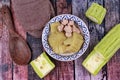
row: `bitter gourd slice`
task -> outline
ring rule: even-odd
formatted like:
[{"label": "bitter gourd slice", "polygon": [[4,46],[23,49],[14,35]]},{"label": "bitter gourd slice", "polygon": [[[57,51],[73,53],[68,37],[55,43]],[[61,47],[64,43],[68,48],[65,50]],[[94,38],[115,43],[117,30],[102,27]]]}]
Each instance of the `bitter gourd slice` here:
[{"label": "bitter gourd slice", "polygon": [[64,42],[65,45],[69,45],[66,47],[66,53],[70,53],[70,52],[74,53],[78,52],[80,48],[81,48],[84,41],[83,37],[81,37],[83,36],[78,33],[74,32],[73,31],[73,36],[69,38],[67,38]]},{"label": "bitter gourd slice", "polygon": [[83,62],[82,64],[88,71],[94,75],[96,75],[100,70],[110,59],[114,54],[120,47],[120,34],[119,36],[120,30],[120,24],[116,25],[113,29],[111,29],[108,33],[98,44],[98,46],[97,44],[93,50]]},{"label": "bitter gourd slice", "polygon": [[65,46],[64,45],[62,46],[64,40],[66,40],[66,37],[63,32],[57,32],[55,33],[51,33],[48,38],[48,41],[54,52],[58,54],[65,52],[64,51]]},{"label": "bitter gourd slice", "polygon": [[48,74],[52,69],[53,71],[53,69],[55,66],[52,62],[48,57],[44,51],[38,58],[34,60],[30,63],[32,66],[34,70],[40,78],[42,78]]},{"label": "bitter gourd slice", "polygon": [[[118,42],[119,36],[120,38],[119,32],[120,34],[120,24],[116,25],[113,29],[111,29],[107,35],[96,45],[95,49],[99,51],[101,53],[106,53],[107,50],[108,52],[108,48],[113,45],[117,40]],[[103,54],[106,58],[108,56],[105,56],[107,54]]]},{"label": "bitter gourd slice", "polygon": [[92,4],[88,9],[85,14],[86,14],[87,17],[94,22],[98,24],[101,24],[104,18],[106,13],[106,9],[104,8],[100,5],[96,3],[92,3]]},{"label": "bitter gourd slice", "polygon": [[53,22],[55,23],[51,23],[50,26],[50,32],[53,33],[59,32],[58,31],[57,27],[60,26],[60,22]]}]

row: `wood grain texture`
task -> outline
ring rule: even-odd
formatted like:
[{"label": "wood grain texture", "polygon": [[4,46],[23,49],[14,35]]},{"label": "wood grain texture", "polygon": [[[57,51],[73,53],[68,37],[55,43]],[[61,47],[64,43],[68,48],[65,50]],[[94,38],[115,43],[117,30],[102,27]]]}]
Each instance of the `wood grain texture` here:
[{"label": "wood grain texture", "polygon": [[[27,76],[28,70],[27,66],[20,66],[16,64],[14,62],[10,64],[11,66],[10,70],[11,70],[12,73],[10,73],[7,75],[6,76],[8,77],[8,78],[3,80],[27,80],[28,78],[28,74]],[[6,5],[9,6],[10,9],[10,0],[2,0],[2,5]],[[8,76],[8,75],[12,75],[12,78],[10,78]],[[9,43],[6,44],[9,45]],[[7,57],[10,58],[10,57],[11,56]],[[5,51],[7,51],[6,49]],[[8,52],[9,52],[9,51],[8,50]],[[12,60],[11,59],[11,61],[12,61]],[[9,66],[9,65],[8,64],[8,66]]]},{"label": "wood grain texture", "polygon": [[[73,0],[72,3],[72,14],[76,15],[77,16],[83,20],[86,24],[87,25],[88,25],[88,21],[86,17],[85,18],[85,13],[87,9],[87,0]],[[81,56],[79,59],[75,60],[75,80],[90,80],[90,74],[83,68],[82,63],[85,57],[88,53],[89,52],[85,52],[85,55]]]},{"label": "wood grain texture", "polygon": [[[101,39],[114,25],[120,23],[120,0],[72,0],[72,4],[71,5],[71,0],[51,0],[53,4],[56,14],[56,15],[64,13],[71,13],[79,17],[86,23],[88,27],[90,32],[91,38],[90,44],[88,49],[85,53],[85,54],[75,61],[75,65],[73,61],[71,62],[60,62],[55,60],[51,58],[51,60],[55,63],[56,67],[52,72],[43,79],[46,80],[120,80],[120,50],[118,50],[114,56],[112,58],[107,65],[108,66],[104,66],[97,76],[93,76],[84,68],[83,68],[81,64],[83,61],[92,50],[93,48]],[[7,45],[8,42],[6,40],[6,43],[3,43],[1,37],[0,39],[0,80],[41,80],[34,71],[31,66],[32,65],[24,66],[19,66],[13,63],[8,52],[8,48],[5,48],[4,52],[3,49],[2,51],[3,47],[2,45]],[[94,23],[85,17],[85,12],[92,2],[96,2],[106,7],[107,11],[107,16],[106,14],[105,21],[100,25],[98,25]],[[31,60],[35,59],[42,51],[41,38],[35,38],[32,36],[28,34],[27,35],[27,39],[28,43],[31,48],[33,55],[32,59]],[[8,4],[10,3],[5,3],[2,1],[6,1],[8,2],[10,0],[0,0],[3,4]],[[72,10],[71,8],[72,6]]]},{"label": "wood grain texture", "polygon": [[81,64],[82,64],[83,61],[92,50],[94,47],[101,39],[104,35],[104,21],[103,24],[99,25],[96,24],[91,21],[92,20],[86,19],[85,14],[86,11],[89,6],[94,2],[98,3],[102,5],[103,5],[103,0],[73,0],[73,8],[72,10],[74,15],[79,16],[82,20],[83,18],[83,20],[88,26],[90,33],[91,38],[89,47],[87,51],[86,51],[84,55],[77,60],[75,62],[75,74],[76,72],[75,77],[75,79],[78,80],[106,80],[106,73],[105,69],[101,70],[97,76],[93,76],[88,73],[88,71],[87,71],[83,68]]},{"label": "wood grain texture", "polygon": [[[54,60],[52,61],[55,63],[56,67],[49,75],[46,75],[48,76],[43,79],[45,80],[74,80],[74,62],[73,61],[69,62],[62,62]],[[58,10],[54,10],[58,12],[56,12],[57,14],[55,15],[64,14],[62,13],[67,13],[71,14],[71,4],[72,0],[56,0],[56,9]]]},{"label": "wood grain texture", "polygon": [[72,0],[56,0],[56,5],[57,9],[56,12],[57,10],[57,15],[67,13],[71,13],[71,7],[72,5],[71,4]]},{"label": "wood grain texture", "polygon": [[27,66],[22,66],[15,64],[13,66],[13,79],[11,80],[28,80],[28,70]]},{"label": "wood grain texture", "polygon": [[[99,25],[95,23],[93,23],[93,22],[89,20],[89,24],[88,22],[89,26],[90,36],[91,36],[90,43],[89,51],[91,52],[92,49],[93,51],[93,49],[98,42],[104,37],[104,32],[105,34],[104,30],[105,30],[104,20],[101,25]],[[104,66],[102,70],[95,76],[91,75],[91,80],[106,80],[107,79],[107,75],[106,66]],[[88,0],[88,7],[94,2],[95,2],[103,6],[104,8],[103,2],[104,4],[104,0]]]},{"label": "wood grain texture", "polygon": [[6,26],[3,26],[2,38],[1,36],[0,41],[0,80],[12,80],[12,62],[9,51],[9,33]]},{"label": "wood grain texture", "polygon": [[[117,24],[120,23],[120,0],[106,0],[105,2],[105,6],[107,9],[107,13],[105,21],[106,33],[111,29]],[[119,68],[120,64],[120,51],[119,49],[111,59],[107,65],[107,68],[108,80],[120,80],[120,66]]]},{"label": "wood grain texture", "polygon": [[[27,34],[27,41],[29,45],[30,49],[31,47],[32,56],[31,60],[33,60],[37,58],[43,51],[42,43],[41,39],[42,40],[41,38],[35,38],[29,34]],[[39,77],[34,71],[31,65],[29,63],[28,68],[28,74],[25,74],[29,76],[28,79],[29,80],[43,80],[39,78]]]},{"label": "wood grain texture", "polygon": [[[13,75],[12,68],[12,61],[10,57],[9,48],[9,33],[7,29],[7,26],[3,26],[4,25],[0,26],[1,27],[2,27],[3,31],[2,32],[2,36],[0,38],[0,80],[12,80],[13,76],[12,78]],[[1,7],[1,6],[4,2],[1,0],[0,3],[0,9]],[[10,3],[8,1],[5,2]]]},{"label": "wood grain texture", "polygon": [[[104,37],[104,33],[106,32],[104,32],[105,30],[104,20],[101,25],[98,25],[90,21],[89,22],[89,28],[91,36],[90,48],[90,52],[96,44]],[[91,80],[106,80],[107,79],[107,75],[106,66],[104,66],[102,70],[95,76],[91,75]],[[90,6],[92,2],[95,2],[103,6],[104,8],[103,2],[104,4],[104,0],[88,0],[89,4],[88,2],[88,8]]]},{"label": "wood grain texture", "polygon": [[0,0],[0,4],[10,6],[10,0]]}]

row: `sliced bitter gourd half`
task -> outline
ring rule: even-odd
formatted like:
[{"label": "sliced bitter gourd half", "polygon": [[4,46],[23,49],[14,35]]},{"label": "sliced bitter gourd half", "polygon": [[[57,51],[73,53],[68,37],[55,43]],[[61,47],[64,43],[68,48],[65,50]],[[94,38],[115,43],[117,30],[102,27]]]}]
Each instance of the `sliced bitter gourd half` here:
[{"label": "sliced bitter gourd half", "polygon": [[38,58],[34,60],[30,63],[34,70],[40,78],[42,78],[46,76],[52,69],[53,71],[53,69],[55,66],[52,62],[48,57],[44,51]]},{"label": "sliced bitter gourd half", "polygon": [[96,3],[92,3],[92,4],[88,9],[85,14],[86,14],[87,17],[94,22],[98,24],[101,24],[104,18],[106,13],[106,9],[104,8],[100,5]]},{"label": "sliced bitter gourd half", "polygon": [[82,64],[88,71],[94,75],[96,75],[100,70],[110,59],[120,47],[120,34],[119,36],[120,30],[120,24],[119,24],[117,25],[113,28],[113,29],[109,31],[107,35],[97,44],[93,50],[83,62]]},{"label": "sliced bitter gourd half", "polygon": [[53,33],[59,32],[58,31],[57,27],[60,26],[60,22],[53,22],[55,23],[51,23],[50,26],[50,32]]}]

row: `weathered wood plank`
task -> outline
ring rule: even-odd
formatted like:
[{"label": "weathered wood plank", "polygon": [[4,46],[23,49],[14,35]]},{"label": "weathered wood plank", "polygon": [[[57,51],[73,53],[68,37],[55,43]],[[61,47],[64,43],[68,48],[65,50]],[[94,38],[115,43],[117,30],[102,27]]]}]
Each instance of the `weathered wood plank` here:
[{"label": "weathered wood plank", "polygon": [[[29,45],[29,47],[30,47],[32,52],[32,56],[31,60],[33,60],[37,58],[43,51],[42,43],[41,38],[35,38],[32,36],[28,34],[27,35],[27,41]],[[39,78],[39,77],[34,71],[30,64],[29,63],[28,70],[28,80],[43,80]],[[27,74],[26,73],[26,75],[27,75]]]},{"label": "weathered wood plank", "polygon": [[26,66],[22,66],[14,64],[13,67],[13,79],[11,80],[28,80],[28,69],[26,64]]},{"label": "weathered wood plank", "polygon": [[[93,27],[94,27],[93,31],[91,32],[92,39],[91,39],[90,45],[91,45],[90,50],[93,49],[92,47],[94,47],[94,45],[96,45],[103,38],[105,32],[104,31],[105,30],[104,20],[101,25],[93,24],[93,23],[89,22],[89,28],[91,28],[91,31]],[[92,80],[106,80],[107,79],[107,71],[106,71],[106,66],[103,67],[103,69],[96,76],[91,75],[91,78]],[[103,3],[104,0],[96,0],[94,1],[94,0],[89,0],[89,6],[93,2],[99,3],[100,5],[104,6]],[[91,42],[94,42],[91,44]],[[92,32],[93,32],[93,33]]]},{"label": "weathered wood plank", "polygon": [[[56,66],[57,64],[58,72],[59,80],[74,80],[74,62],[73,61],[69,62],[61,62],[55,61],[57,62]],[[56,5],[57,3],[57,15],[67,13],[71,14],[69,13],[71,13],[72,5],[71,6],[72,0],[57,0]]]},{"label": "weathered wood plank", "polygon": [[[107,9],[107,13],[105,21],[106,33],[113,27],[117,24],[120,23],[120,0],[106,0],[105,2],[105,6]],[[108,80],[120,80],[120,66],[119,68],[120,64],[120,50],[118,50],[118,52],[113,56],[109,62],[108,61],[107,68]]]},{"label": "weathered wood plank", "polygon": [[[1,57],[2,51],[2,43],[0,38],[0,63],[2,63],[2,55]],[[0,79],[2,79],[3,80],[2,75],[2,67],[0,67]],[[1,64],[0,64],[1,66],[3,65]]]},{"label": "weathered wood plank", "polygon": [[[1,65],[3,66],[3,69],[5,69],[8,70],[8,72],[6,72],[6,74],[4,74],[4,72],[3,72],[4,76],[3,76],[4,79],[3,80],[28,80],[28,75],[27,74],[28,72],[27,66],[20,66],[15,64],[13,64],[11,58],[10,58],[10,55],[9,55],[10,53],[8,53],[9,51],[8,50],[10,49],[7,46],[8,50],[4,50],[4,52],[6,52],[5,54],[8,55],[8,56],[5,57],[5,55],[3,60],[5,59],[9,59],[9,61],[7,60],[6,61],[3,61],[6,64]],[[10,7],[10,0],[1,0],[0,2],[2,3],[2,5],[6,5]],[[9,43],[7,41],[6,44],[3,44],[3,45],[9,45]],[[2,80],[1,77],[0,80]],[[5,49],[6,46],[4,48]],[[9,62],[9,64],[7,62]],[[4,68],[4,67],[6,67]],[[12,76],[10,77],[10,76]],[[6,53],[7,53],[7,54]]]},{"label": "weathered wood plank", "polygon": [[0,0],[0,4],[1,2],[3,6],[4,5],[10,6],[10,0]]},{"label": "weathered wood plank", "polygon": [[[45,80],[74,80],[74,65],[73,61],[69,62],[62,62],[54,60],[53,60],[56,66],[56,67],[49,75],[48,74],[46,78],[43,79]],[[71,13],[71,4],[72,0],[56,0],[56,4],[57,10],[54,11],[57,11],[57,15],[65,13]]]},{"label": "weathered wood plank", "polygon": [[[87,20],[85,16],[85,12],[87,9],[87,0],[73,0],[72,3],[72,14],[73,14],[81,18],[86,24],[87,26],[88,24]],[[79,59],[75,60],[75,80],[90,80],[90,74],[83,68],[82,63],[84,59],[83,57],[87,55],[86,54],[88,54],[88,52],[85,53],[85,55],[81,56]]]},{"label": "weathered wood plank", "polygon": [[[6,27],[4,26],[2,33],[2,37],[0,39],[0,80],[12,80],[12,61],[10,57],[9,48],[9,33]],[[3,47],[3,45],[4,45],[4,46]]]},{"label": "weathered wood plank", "polygon": [[[93,76],[88,73],[82,66],[82,64],[81,66],[83,60],[84,60],[94,47],[104,35],[104,22],[102,25],[98,25],[87,19],[86,20],[85,13],[87,9],[91,4],[91,3],[95,2],[100,4],[103,5],[103,0],[74,0],[73,3],[73,14],[78,16],[82,19],[83,19],[88,26],[89,28],[91,38],[89,47],[85,54],[77,60],[75,62],[75,74],[76,72],[75,77],[75,79],[78,80],[99,80],[103,79],[106,80],[105,73],[107,72],[103,70],[105,70],[106,69],[101,70],[99,74],[97,76]],[[104,75],[105,75],[104,77],[103,75]]]},{"label": "weathered wood plank", "polygon": [[[4,41],[3,45],[7,45],[5,46],[3,46],[4,52],[3,51],[4,56],[4,59],[2,59],[4,64],[2,65],[0,66],[2,66],[2,70],[7,72],[4,72],[6,73],[2,72],[2,75],[3,73],[2,78],[0,78],[2,80],[3,77],[3,80],[27,80],[28,79],[27,70],[27,66],[23,67],[25,66],[21,66],[21,67],[15,64],[12,64],[12,61],[9,54],[11,54],[7,52],[9,52],[9,47],[7,47],[8,44],[9,46],[9,43],[7,42],[5,43]],[[2,5],[6,5],[10,7],[10,0],[1,0]]]},{"label": "weathered wood plank", "polygon": [[[103,38],[104,34],[105,25],[104,24],[104,20],[101,25],[98,25],[89,20],[89,27],[91,38],[89,50],[90,48],[90,53],[91,51],[98,42]],[[91,80],[106,80],[107,79],[107,75],[106,66],[104,66],[102,70],[95,76],[91,75]],[[88,0],[88,7],[94,2],[95,2],[103,6],[104,6],[103,3],[104,0]]]},{"label": "weathered wood plank", "polygon": [[56,12],[57,9],[56,4],[56,0],[50,0],[51,3],[53,8],[54,8],[54,11],[56,15],[57,10]]},{"label": "weathered wood plank", "polygon": [[[2,32],[2,36],[0,38],[0,80],[12,80],[12,61],[10,57],[9,48],[9,33],[6,26],[4,26],[1,24],[1,20],[0,19],[0,23],[2,26],[3,31]],[[0,3],[0,9],[3,4],[7,4],[9,7],[9,0],[3,1],[5,0],[1,0]]]},{"label": "weathered wood plank", "polygon": [[72,7],[71,2],[73,0],[56,0],[57,11],[56,9],[57,13],[57,15],[67,13],[71,13],[71,5]]},{"label": "weathered wood plank", "polygon": [[58,66],[59,65],[58,67],[59,69],[59,80],[74,80],[74,66],[72,61],[70,62],[59,62]]}]

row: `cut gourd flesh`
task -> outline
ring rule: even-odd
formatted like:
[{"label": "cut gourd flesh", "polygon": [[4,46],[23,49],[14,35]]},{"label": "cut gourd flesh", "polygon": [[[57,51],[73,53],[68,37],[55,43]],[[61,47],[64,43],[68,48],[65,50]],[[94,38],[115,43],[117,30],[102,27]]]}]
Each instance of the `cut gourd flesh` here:
[{"label": "cut gourd flesh", "polygon": [[105,64],[105,58],[101,53],[97,52],[94,50],[93,50],[87,58],[86,60],[85,58],[85,62],[84,60],[83,65],[88,71],[94,75],[96,75],[98,72],[100,68],[101,70],[102,64]]},{"label": "cut gourd flesh", "polygon": [[55,32],[57,33],[51,33],[48,38],[48,41],[54,52],[58,54],[60,53],[64,53],[65,49],[64,51],[65,48],[65,47],[66,46],[62,45],[64,40],[66,40],[66,35],[65,37],[64,33],[60,32]]},{"label": "cut gourd flesh", "polygon": [[59,32],[58,31],[57,27],[60,26],[60,22],[53,22],[55,23],[51,23],[50,26],[50,32],[53,33]]},{"label": "cut gourd flesh", "polygon": [[92,4],[88,9],[85,14],[86,14],[87,17],[94,22],[98,24],[101,24],[104,18],[106,13],[106,9],[104,8],[100,5],[96,3],[92,3]]},{"label": "cut gourd flesh", "polygon": [[38,58],[34,60],[30,63],[34,70],[40,78],[42,78],[46,76],[52,69],[53,71],[53,69],[55,66],[48,57],[44,51]]},{"label": "cut gourd flesh", "polygon": [[94,75],[96,75],[100,70],[110,59],[120,47],[120,34],[119,36],[120,30],[120,24],[116,25],[113,29],[111,29],[107,35],[97,44],[93,50],[83,62],[82,64],[88,71]]},{"label": "cut gourd flesh", "polygon": [[75,53],[78,52],[82,45],[84,41],[83,37],[81,37],[83,36],[78,33],[74,32],[73,31],[73,36],[69,38],[68,38],[64,41],[64,45],[66,45],[67,46],[65,51],[66,53],[73,52]]}]

